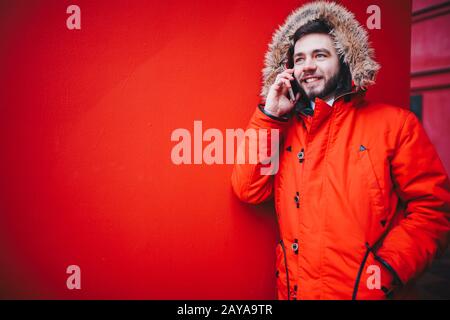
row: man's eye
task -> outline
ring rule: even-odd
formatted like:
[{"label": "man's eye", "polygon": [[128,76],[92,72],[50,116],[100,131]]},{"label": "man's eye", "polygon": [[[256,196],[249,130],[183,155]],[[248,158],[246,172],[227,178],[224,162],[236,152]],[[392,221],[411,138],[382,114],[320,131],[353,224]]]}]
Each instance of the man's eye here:
[{"label": "man's eye", "polygon": [[297,58],[297,60],[296,58],[294,62],[296,63],[300,63],[304,61],[304,59],[302,58]]},{"label": "man's eye", "polygon": [[316,57],[320,59],[325,58],[326,58],[326,55],[324,54],[317,54]]}]

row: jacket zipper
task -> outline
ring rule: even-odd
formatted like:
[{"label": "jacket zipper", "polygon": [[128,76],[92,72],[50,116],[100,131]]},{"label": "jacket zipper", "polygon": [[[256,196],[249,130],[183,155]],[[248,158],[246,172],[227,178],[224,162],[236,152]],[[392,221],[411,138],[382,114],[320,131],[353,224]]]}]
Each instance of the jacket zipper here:
[{"label": "jacket zipper", "polygon": [[283,240],[280,240],[280,244],[282,248],[284,259],[286,275],[286,279],[287,289],[288,300],[290,300],[290,288],[289,279],[288,268],[287,261],[286,252]]},{"label": "jacket zipper", "polygon": [[369,254],[371,250],[371,249],[368,243],[365,244],[366,248],[366,251],[362,261],[360,265],[356,279],[352,296],[352,300],[356,300],[356,298],[359,286],[361,275],[367,260]]}]

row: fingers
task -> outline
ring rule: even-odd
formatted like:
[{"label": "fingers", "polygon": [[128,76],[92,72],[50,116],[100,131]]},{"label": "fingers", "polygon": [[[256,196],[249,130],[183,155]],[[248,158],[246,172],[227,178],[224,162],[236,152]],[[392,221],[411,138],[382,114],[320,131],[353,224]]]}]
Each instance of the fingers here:
[{"label": "fingers", "polygon": [[276,89],[284,88],[288,88],[287,89],[291,88],[291,84],[289,79],[281,77],[277,77],[274,83]]},{"label": "fingers", "polygon": [[286,79],[291,81],[294,80],[293,73],[293,69],[287,69],[281,73],[277,75],[276,79]]},{"label": "fingers", "polygon": [[286,70],[279,74],[277,76],[274,82],[274,85],[278,88],[284,87],[287,88],[291,88],[291,83],[289,82],[295,80],[295,79],[292,74],[293,73],[293,69],[286,69]]},{"label": "fingers", "polygon": [[283,72],[287,72],[291,74],[294,72],[294,68],[288,68],[283,71]]}]

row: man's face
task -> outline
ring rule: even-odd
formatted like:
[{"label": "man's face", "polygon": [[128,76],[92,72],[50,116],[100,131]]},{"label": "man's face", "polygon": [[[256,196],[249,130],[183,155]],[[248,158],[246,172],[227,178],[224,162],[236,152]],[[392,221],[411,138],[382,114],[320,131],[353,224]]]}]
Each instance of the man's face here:
[{"label": "man's face", "polygon": [[324,34],[314,33],[303,36],[295,43],[294,52],[294,76],[306,93],[309,99],[312,100],[318,97],[324,100],[327,100],[333,97],[336,89],[339,73],[339,60],[330,35]]}]

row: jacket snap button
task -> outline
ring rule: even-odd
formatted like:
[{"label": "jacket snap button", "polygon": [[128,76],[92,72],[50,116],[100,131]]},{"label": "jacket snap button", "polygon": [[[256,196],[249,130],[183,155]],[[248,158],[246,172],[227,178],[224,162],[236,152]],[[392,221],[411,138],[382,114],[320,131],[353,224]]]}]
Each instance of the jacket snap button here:
[{"label": "jacket snap button", "polygon": [[298,244],[299,243],[293,243],[292,246],[292,250],[296,252],[297,252],[299,247]]},{"label": "jacket snap button", "polygon": [[302,150],[299,152],[297,156],[299,160],[300,164],[301,163],[303,162],[305,158],[305,154],[304,149],[300,149]]},{"label": "jacket snap button", "polygon": [[298,239],[294,239],[294,243],[292,243],[291,247],[295,254],[298,254],[299,245],[298,244]]},{"label": "jacket snap button", "polygon": [[299,196],[299,192],[296,192],[296,194],[294,198],[295,204],[296,202],[296,207],[299,208],[299,203],[300,199]]}]

